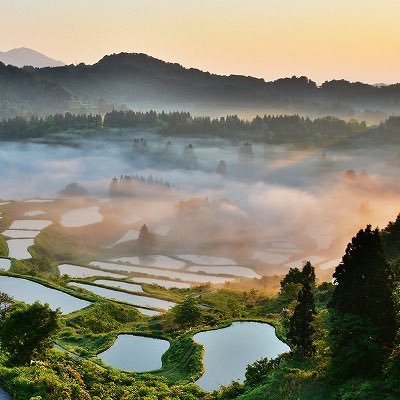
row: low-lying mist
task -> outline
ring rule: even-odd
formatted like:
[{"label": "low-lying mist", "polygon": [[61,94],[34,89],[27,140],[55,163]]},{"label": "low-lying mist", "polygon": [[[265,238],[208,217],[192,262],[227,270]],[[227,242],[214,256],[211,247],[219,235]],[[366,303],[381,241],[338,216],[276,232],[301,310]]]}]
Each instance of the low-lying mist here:
[{"label": "low-lying mist", "polygon": [[[241,264],[252,266],[259,272],[266,274],[284,273],[290,266],[309,258],[326,268],[336,266],[324,263],[342,256],[346,245],[356,231],[368,224],[383,227],[400,212],[398,199],[400,189],[398,175],[399,164],[398,149],[392,147],[322,150],[299,150],[286,146],[234,143],[219,139],[168,138],[148,133],[111,132],[96,136],[55,137],[46,141],[14,142],[3,142],[0,157],[2,188],[0,199],[54,198],[69,183],[78,182],[91,197],[108,198],[111,179],[123,175],[136,176],[129,197],[112,197],[110,202],[101,204],[123,224],[135,214],[153,230],[163,225],[169,227],[168,240],[176,250],[204,253],[209,249],[216,253],[233,257]],[[153,183],[162,179],[169,182],[170,187]],[[144,138],[134,142],[134,138]],[[221,160],[226,163],[221,167]]]}]

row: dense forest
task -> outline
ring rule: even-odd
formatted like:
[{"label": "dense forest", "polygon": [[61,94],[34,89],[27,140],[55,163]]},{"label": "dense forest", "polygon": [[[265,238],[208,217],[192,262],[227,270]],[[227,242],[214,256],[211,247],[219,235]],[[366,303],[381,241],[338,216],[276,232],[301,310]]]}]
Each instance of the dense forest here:
[{"label": "dense forest", "polygon": [[325,82],[319,86],[313,81],[304,76],[284,78],[269,82],[253,77],[233,75],[227,76],[218,75],[192,68],[187,68],[175,63],[170,63],[142,54],[121,53],[106,56],[92,66],[83,64],[43,68],[25,67],[21,69],[0,63],[0,118],[37,114],[45,115],[56,112],[93,113],[103,114],[116,108],[143,110],[151,109],[164,110],[186,110],[202,114],[222,115],[228,113],[237,113],[242,115],[248,113],[293,114],[308,115],[314,118],[326,115],[331,115],[345,119],[356,118],[376,123],[400,111],[400,85],[375,86],[358,82],[353,83],[345,80],[334,80]]},{"label": "dense forest", "polygon": [[241,119],[235,115],[212,119],[208,117],[196,117],[187,112],[164,112],[158,113],[154,111],[142,112],[113,110],[102,117],[98,114],[74,114],[70,113],[49,115],[44,117],[33,116],[29,118],[19,117],[10,118],[0,121],[0,138],[9,139],[17,139],[43,136],[50,133],[73,131],[96,131],[101,128],[120,129],[148,130],[171,136],[214,136],[235,139],[251,140],[272,143],[330,144],[348,141],[353,138],[364,137],[378,141],[397,141],[400,130],[400,117],[393,116],[376,126],[368,127],[365,122],[359,122],[355,120],[346,121],[330,116],[315,119],[305,118],[298,115],[264,116],[257,116],[251,120]]},{"label": "dense forest", "polygon": [[110,102],[126,103],[130,106],[140,106],[174,104],[186,102],[196,102],[209,101],[213,104],[238,104],[246,102],[247,105],[255,106],[260,105],[276,107],[284,107],[296,102],[300,108],[301,104],[307,103],[311,111],[314,102],[314,108],[327,109],[331,107],[339,112],[341,106],[345,112],[351,112],[352,107],[360,106],[373,109],[379,109],[383,106],[390,111],[400,105],[400,84],[378,87],[358,82],[354,83],[343,80],[334,80],[323,83],[320,87],[313,81],[304,76],[278,79],[267,83],[262,79],[238,75],[222,76],[191,68],[187,68],[175,63],[168,63],[144,54],[121,53],[106,56],[94,65],[81,64],[56,68],[28,69],[38,76],[61,84],[69,88],[81,97],[88,97],[95,101],[99,98],[104,98]]},{"label": "dense forest", "polygon": [[74,96],[69,90],[57,83],[48,81],[21,69],[11,66],[7,66],[0,62],[0,117],[5,118],[17,116],[25,116],[33,114],[64,112],[70,107],[74,100]]}]

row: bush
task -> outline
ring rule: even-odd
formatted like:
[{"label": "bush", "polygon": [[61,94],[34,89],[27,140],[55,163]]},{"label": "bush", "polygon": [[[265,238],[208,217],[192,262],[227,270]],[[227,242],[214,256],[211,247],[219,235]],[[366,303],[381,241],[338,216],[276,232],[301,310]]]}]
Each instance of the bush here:
[{"label": "bush", "polygon": [[274,362],[267,359],[269,358],[264,358],[257,361],[247,366],[245,376],[246,380],[244,385],[252,387],[256,386],[263,382],[267,377],[269,373],[273,370],[274,366]]}]

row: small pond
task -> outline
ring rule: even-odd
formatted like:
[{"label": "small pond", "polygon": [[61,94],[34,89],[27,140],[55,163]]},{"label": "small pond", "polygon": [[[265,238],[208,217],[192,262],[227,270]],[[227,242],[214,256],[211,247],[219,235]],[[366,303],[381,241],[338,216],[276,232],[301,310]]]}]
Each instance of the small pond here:
[{"label": "small pond", "polygon": [[244,381],[246,366],[264,357],[275,358],[280,354],[290,350],[288,346],[276,337],[274,327],[264,323],[250,322],[234,322],[231,326],[221,329],[203,332],[194,335],[194,340],[203,345],[205,350],[204,355],[204,359],[205,373],[196,383],[205,390],[210,391],[220,388],[223,385],[229,385],[233,380]]},{"label": "small pond", "polygon": [[145,337],[132,335],[127,335],[119,335],[115,342],[109,349],[102,353],[98,354],[98,357],[107,364],[114,368],[127,371],[144,372],[160,369],[162,366],[161,357],[168,349],[170,345],[168,341],[164,340]]},{"label": "small pond", "polygon": [[38,300],[41,304],[48,303],[52,309],[60,308],[62,313],[69,313],[81,309],[90,305],[91,303],[55,289],[50,288],[35,282],[25,279],[6,276],[0,276],[0,292],[3,292],[11,296],[17,300],[30,304],[31,304]]}]

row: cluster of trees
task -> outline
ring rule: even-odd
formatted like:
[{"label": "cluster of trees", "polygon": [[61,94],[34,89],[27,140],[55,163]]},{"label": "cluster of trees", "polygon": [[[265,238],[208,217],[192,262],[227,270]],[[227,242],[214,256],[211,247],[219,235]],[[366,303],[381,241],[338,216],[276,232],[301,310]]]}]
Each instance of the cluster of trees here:
[{"label": "cluster of trees", "polygon": [[168,106],[181,109],[183,104],[194,107],[200,103],[208,104],[215,110],[218,106],[224,109],[228,105],[264,108],[291,109],[302,109],[309,113],[322,115],[321,111],[331,110],[338,115],[350,116],[355,114],[355,109],[390,110],[398,109],[400,96],[400,84],[379,87],[358,82],[353,83],[345,80],[334,80],[326,82],[319,86],[313,81],[305,76],[284,78],[269,82],[252,77],[234,75],[224,76],[213,74],[192,68],[185,68],[179,64],[166,62],[144,54],[121,53],[106,56],[93,66],[83,64],[66,66],[59,68],[24,68],[34,76],[54,82],[67,88],[83,99],[89,99],[93,104],[103,97],[108,103],[123,104],[134,104],[144,110],[151,104],[160,108]]},{"label": "cluster of trees", "polygon": [[353,120],[349,122],[333,117],[326,117],[314,119],[305,118],[298,115],[258,116],[249,121],[239,118],[236,114],[214,119],[207,117],[195,117],[187,112],[158,113],[154,111],[145,112],[127,111],[118,111],[114,110],[104,116],[104,126],[112,128],[154,129],[166,134],[175,135],[214,134],[221,136],[229,136],[236,132],[245,133],[259,139],[284,142],[289,141],[300,141],[308,137],[316,140],[326,137],[348,137],[367,131],[366,123]]},{"label": "cluster of trees", "polygon": [[166,180],[161,179],[163,178],[154,177],[151,175],[146,178],[146,177],[135,174],[136,175],[121,175],[119,179],[115,177],[113,177],[110,184],[109,191],[110,196],[116,197],[127,196],[131,196],[135,195],[135,191],[137,188],[139,191],[137,183],[141,184],[154,185],[159,186],[165,188],[171,188],[171,184]]},{"label": "cluster of trees", "polygon": [[[327,341],[330,349],[330,366],[329,371],[332,377],[343,382],[352,377],[367,378],[379,376],[388,368],[390,357],[397,353],[397,337],[399,324],[397,312],[397,293],[400,283],[398,270],[400,250],[400,215],[395,222],[391,222],[382,232],[369,226],[359,231],[347,246],[345,253],[333,276],[334,280],[332,296],[327,305],[329,313],[327,324],[329,332]],[[288,339],[294,353],[302,358],[312,357],[316,352],[315,321],[318,313],[314,296],[315,288],[315,276],[314,269],[308,261],[302,271],[292,268],[281,282],[281,292],[289,298],[297,295],[297,301],[289,321]],[[386,255],[383,249],[392,249]]]},{"label": "cluster of trees", "polygon": [[69,197],[84,196],[88,195],[88,193],[86,189],[78,183],[76,182],[72,182],[64,187],[63,189],[58,192],[58,196]]},{"label": "cluster of trees", "polygon": [[77,114],[66,113],[64,114],[59,114],[49,115],[42,117],[33,116],[28,119],[21,117],[16,117],[5,119],[0,122],[0,138],[6,138],[39,137],[49,133],[63,132],[69,129],[83,130],[90,129],[95,129],[102,126],[102,118],[100,115],[84,114]]},{"label": "cluster of trees", "polygon": [[68,89],[57,83],[51,82],[45,79],[41,79],[26,71],[10,65],[7,66],[0,62],[0,118],[11,118],[17,116],[26,116],[35,113],[48,113],[65,112],[75,97]]},{"label": "cluster of trees", "polygon": [[[102,127],[113,128],[125,128],[154,130],[163,134],[176,136],[213,135],[224,137],[233,137],[238,134],[245,136],[249,140],[254,140],[275,143],[322,143],[336,140],[349,139],[361,134],[380,139],[396,139],[400,128],[400,117],[391,117],[377,126],[367,127],[365,123],[354,120],[346,121],[330,116],[313,119],[302,117],[298,115],[271,115],[257,116],[251,120],[240,119],[237,115],[229,115],[225,117],[212,119],[206,116],[202,117],[193,116],[187,112],[163,112],[159,113],[155,111],[139,112],[128,110],[114,110],[105,114],[104,120],[100,114],[76,114],[70,113],[49,115],[42,117],[32,116],[28,118],[18,116],[0,121],[0,138],[14,138],[37,137],[52,133],[66,131],[70,129],[81,130],[98,129]],[[147,147],[146,138],[134,138],[133,147],[142,149]],[[249,146],[246,150],[251,150]]]}]

